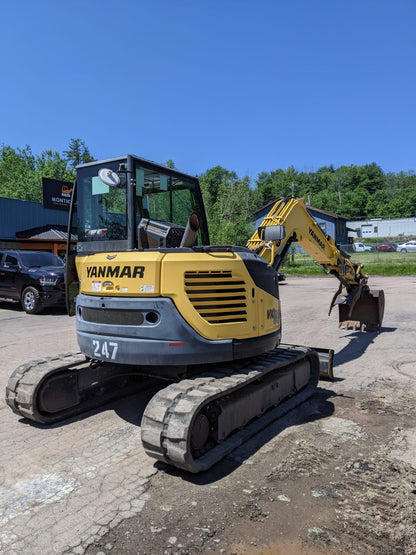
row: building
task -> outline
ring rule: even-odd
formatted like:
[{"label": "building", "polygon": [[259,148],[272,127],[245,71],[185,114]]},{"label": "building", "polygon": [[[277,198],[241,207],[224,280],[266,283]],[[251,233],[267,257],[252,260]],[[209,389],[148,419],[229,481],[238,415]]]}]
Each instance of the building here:
[{"label": "building", "polygon": [[68,216],[68,210],[44,208],[41,202],[27,201],[0,197],[0,248],[39,250],[45,250],[63,256],[66,248]]},{"label": "building", "polygon": [[[321,228],[325,235],[329,235],[334,238],[337,244],[342,245],[347,245],[348,241],[347,219],[341,216],[319,209],[307,205],[307,212],[311,215]],[[258,228],[273,206],[278,199],[276,199],[254,212],[255,223],[255,227]],[[295,249],[298,251],[304,251],[297,244]]]},{"label": "building", "polygon": [[416,217],[411,218],[384,219],[380,218],[367,220],[353,221],[349,221],[347,225],[350,231],[349,237],[366,238],[400,238],[404,239],[416,236]]}]

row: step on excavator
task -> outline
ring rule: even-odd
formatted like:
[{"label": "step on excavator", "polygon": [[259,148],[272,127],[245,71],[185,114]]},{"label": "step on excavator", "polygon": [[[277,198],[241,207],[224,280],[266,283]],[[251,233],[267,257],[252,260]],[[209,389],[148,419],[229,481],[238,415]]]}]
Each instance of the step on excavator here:
[{"label": "step on excavator", "polygon": [[[371,291],[362,265],[354,263],[320,227],[309,213],[303,199],[279,199],[245,246],[210,245],[205,209],[198,180],[194,177],[135,156],[127,156],[78,165],[69,215],[66,273],[67,306],[69,314],[76,316],[76,331],[80,352],[28,363],[17,368],[8,380],[5,400],[15,413],[36,422],[50,424],[70,417],[136,391],[148,380],[162,384],[145,409],[141,423],[141,437],[145,451],[152,457],[193,473],[208,469],[269,422],[303,403],[315,390],[319,379],[332,379],[333,350],[281,344],[281,310],[277,272],[291,244],[296,241],[327,272],[338,278],[339,286],[329,308],[339,305],[340,326],[380,331],[384,308],[384,291]],[[70,250],[71,230],[77,233],[76,249]]]}]

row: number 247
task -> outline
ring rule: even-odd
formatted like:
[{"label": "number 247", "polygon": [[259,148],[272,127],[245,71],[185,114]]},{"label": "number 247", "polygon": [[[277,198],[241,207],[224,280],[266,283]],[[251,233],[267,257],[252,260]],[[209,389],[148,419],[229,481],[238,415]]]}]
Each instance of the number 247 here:
[{"label": "number 247", "polygon": [[115,360],[116,355],[118,348],[118,343],[114,342],[109,342],[105,341],[101,342],[97,340],[93,340],[94,353],[93,356],[100,360],[103,356],[107,359]]}]

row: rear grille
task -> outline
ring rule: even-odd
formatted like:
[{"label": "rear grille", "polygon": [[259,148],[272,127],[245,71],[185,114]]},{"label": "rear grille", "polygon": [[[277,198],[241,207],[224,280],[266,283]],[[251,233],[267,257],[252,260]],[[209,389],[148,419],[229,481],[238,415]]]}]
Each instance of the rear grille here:
[{"label": "rear grille", "polygon": [[185,291],[189,300],[201,317],[211,324],[234,323],[243,322],[247,322],[247,294],[245,281],[239,277],[233,277],[232,271],[187,271],[184,276],[185,282]]},{"label": "rear grille", "polygon": [[122,310],[116,309],[108,310],[101,308],[79,307],[80,314],[84,321],[93,323],[114,325],[121,326],[135,326],[140,325],[144,322],[144,317],[142,312],[131,310]]}]

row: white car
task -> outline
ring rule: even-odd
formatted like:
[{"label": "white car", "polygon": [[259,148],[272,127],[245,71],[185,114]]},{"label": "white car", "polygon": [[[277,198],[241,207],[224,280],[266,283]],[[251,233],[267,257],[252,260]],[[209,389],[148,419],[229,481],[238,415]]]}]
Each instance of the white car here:
[{"label": "white car", "polygon": [[353,244],[353,249],[354,247],[355,252],[360,252],[371,251],[375,248],[374,247],[369,245],[364,245],[366,244],[359,242],[357,242]]},{"label": "white car", "polygon": [[405,243],[397,245],[397,251],[400,252],[416,252],[416,240],[412,240]]}]

